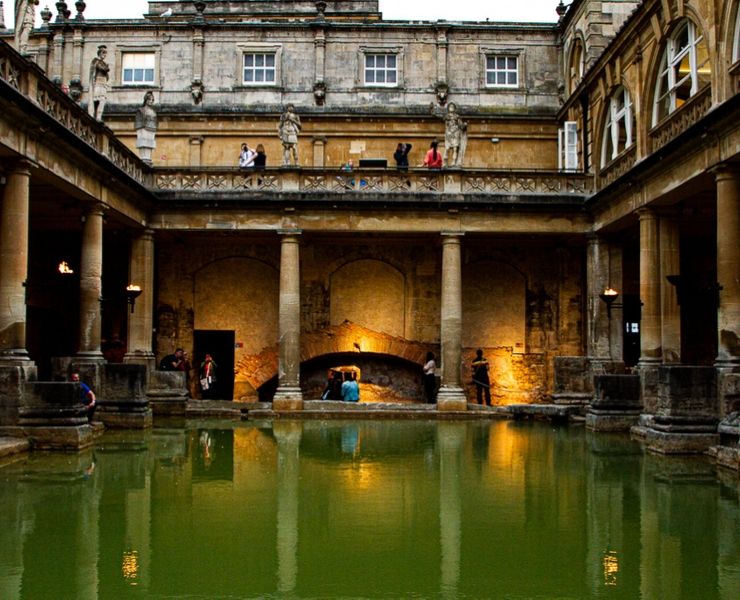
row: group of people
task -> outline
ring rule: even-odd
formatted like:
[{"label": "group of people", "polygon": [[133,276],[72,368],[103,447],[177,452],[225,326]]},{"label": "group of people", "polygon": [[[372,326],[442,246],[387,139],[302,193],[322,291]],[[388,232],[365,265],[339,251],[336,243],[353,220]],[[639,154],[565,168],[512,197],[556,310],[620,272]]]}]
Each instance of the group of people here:
[{"label": "group of people", "polygon": [[[211,354],[206,353],[199,367],[198,374],[198,385],[203,399],[212,399],[216,398],[216,392],[215,385],[217,380],[216,375],[217,365]],[[166,356],[160,361],[159,370],[166,371],[178,371],[185,372],[189,388],[190,375],[193,368],[189,358],[189,354],[181,348],[177,348],[174,353]]]},{"label": "group of people", "polygon": [[357,380],[357,375],[354,371],[350,372],[346,372],[330,369],[328,373],[327,384],[321,396],[322,400],[339,400],[347,402],[359,402],[360,396],[359,384]]},{"label": "group of people", "polygon": [[262,144],[258,144],[254,150],[249,147],[247,143],[242,143],[238,161],[239,167],[245,169],[251,168],[258,169],[264,169],[266,166],[266,155],[264,147]]},{"label": "group of people", "polygon": [[[487,360],[483,355],[482,349],[476,350],[476,357],[471,365],[473,382],[476,388],[476,395],[477,403],[483,405],[491,406],[491,398],[489,372],[489,364]],[[436,363],[434,353],[428,352],[426,356],[426,361],[422,367],[423,375],[424,398],[426,403],[433,404],[436,402],[437,383],[435,374],[436,370]]]}]

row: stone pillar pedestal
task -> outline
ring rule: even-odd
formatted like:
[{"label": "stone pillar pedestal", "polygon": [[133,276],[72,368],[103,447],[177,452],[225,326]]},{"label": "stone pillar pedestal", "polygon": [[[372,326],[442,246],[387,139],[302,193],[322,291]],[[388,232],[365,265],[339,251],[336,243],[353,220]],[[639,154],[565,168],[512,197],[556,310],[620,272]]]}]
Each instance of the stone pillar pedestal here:
[{"label": "stone pillar pedestal", "polygon": [[637,423],[641,412],[639,375],[594,375],[594,396],[586,415],[586,427],[595,431],[629,431],[631,427]]},{"label": "stone pillar pedestal", "polygon": [[82,404],[80,385],[76,383],[56,382],[34,382],[25,385],[23,402],[19,410],[19,425],[30,441],[34,449],[51,450],[77,450],[90,446],[93,441],[93,430],[88,421],[86,407]]},{"label": "stone pillar pedestal", "polygon": [[185,416],[189,394],[187,387],[185,372],[176,371],[165,371],[153,370],[149,372],[148,386],[146,392],[147,397],[154,416]]},{"label": "stone pillar pedestal", "polygon": [[443,233],[442,273],[441,324],[440,338],[441,342],[442,368],[441,386],[437,395],[437,411],[467,411],[467,399],[461,384],[461,371],[462,303],[461,239],[462,233]]},{"label": "stone pillar pedestal", "polygon": [[103,218],[104,212],[102,204],[96,204],[86,212],[83,228],[80,270],[80,350],[77,356],[92,359],[102,359],[101,344],[101,309],[100,300],[102,296],[103,233]]},{"label": "stone pillar pedestal", "polygon": [[702,453],[719,441],[718,429],[717,370],[712,367],[690,366],[661,366],[658,370],[658,407],[652,423],[647,430],[645,440],[649,450],[666,454]]},{"label": "stone pillar pedestal", "polygon": [[300,386],[300,269],[299,236],[301,232],[296,230],[280,231],[281,237],[281,257],[279,303],[279,352],[278,385],[273,401],[273,411],[294,411],[303,409],[303,398]]},{"label": "stone pillar pedestal", "polygon": [[96,418],[102,421],[107,427],[116,428],[143,429],[152,426],[152,411],[149,405],[149,400],[145,394],[146,382],[146,369],[143,365],[127,364],[105,364],[104,379],[98,397],[98,408],[96,412]]},{"label": "stone pillar pedestal", "polygon": [[594,376],[609,374],[624,374],[624,363],[620,361],[612,361],[607,359],[581,356],[557,356],[553,358],[554,378],[554,390],[552,398],[554,404],[570,406],[581,406],[585,408],[592,400],[594,396]]},{"label": "stone pillar pedestal", "polygon": [[26,385],[37,380],[37,367],[30,361],[24,361],[16,365],[0,363],[0,427],[14,427],[18,425],[19,409],[23,402]]}]

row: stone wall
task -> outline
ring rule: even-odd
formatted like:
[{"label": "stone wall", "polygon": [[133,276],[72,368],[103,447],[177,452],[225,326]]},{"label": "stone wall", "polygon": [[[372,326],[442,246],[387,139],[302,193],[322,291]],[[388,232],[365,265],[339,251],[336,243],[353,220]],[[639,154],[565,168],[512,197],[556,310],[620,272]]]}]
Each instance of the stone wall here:
[{"label": "stone wall", "polygon": [[[391,387],[388,396],[413,400],[421,399],[420,367],[428,350],[438,355],[440,323],[441,248],[437,239],[410,241],[338,236],[334,239],[301,239],[301,361],[318,361],[301,373],[308,391],[323,387],[328,367],[345,365],[346,357],[340,356],[338,365],[321,356],[363,353],[363,381],[380,387],[371,394],[382,397],[385,384]],[[583,256],[582,249],[557,247],[545,241],[482,243],[473,239],[463,244],[463,382],[468,382],[469,365],[476,348],[483,348],[491,363],[493,394],[498,403],[542,401],[552,389],[551,357],[581,352],[580,281],[575,277]],[[234,330],[235,398],[257,399],[260,389],[277,375],[279,258],[279,239],[245,234],[186,235],[159,243],[159,291],[157,301],[157,353],[159,358],[179,347],[192,350],[194,330]]]}]

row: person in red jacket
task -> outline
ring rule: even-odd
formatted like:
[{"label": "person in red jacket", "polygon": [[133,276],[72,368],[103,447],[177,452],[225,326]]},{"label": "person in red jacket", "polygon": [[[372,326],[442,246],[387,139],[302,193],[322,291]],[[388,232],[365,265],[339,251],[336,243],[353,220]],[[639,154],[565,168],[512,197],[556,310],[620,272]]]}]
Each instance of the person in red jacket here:
[{"label": "person in red jacket", "polygon": [[438,169],[442,167],[442,155],[437,151],[438,142],[435,140],[431,142],[430,148],[426,154],[425,159],[424,157],[423,165],[431,169]]}]

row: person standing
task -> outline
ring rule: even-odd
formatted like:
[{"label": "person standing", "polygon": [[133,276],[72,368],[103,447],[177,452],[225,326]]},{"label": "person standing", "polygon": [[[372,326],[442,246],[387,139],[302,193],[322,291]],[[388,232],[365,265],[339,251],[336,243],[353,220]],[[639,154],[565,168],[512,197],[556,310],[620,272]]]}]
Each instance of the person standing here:
[{"label": "person standing", "polygon": [[396,165],[399,170],[408,170],[409,164],[408,155],[412,147],[412,144],[403,143],[399,143],[396,150],[394,154],[394,158]]},{"label": "person standing", "polygon": [[239,158],[239,168],[250,168],[255,166],[254,162],[256,157],[257,153],[251,150],[246,143],[242,143]]},{"label": "person standing", "polygon": [[341,392],[343,401],[348,402],[359,402],[360,397],[359,390],[359,386],[356,380],[356,372],[347,373],[347,379],[342,383]]},{"label": "person standing", "polygon": [[253,165],[256,169],[261,170],[265,169],[266,165],[266,155],[264,147],[261,143],[256,146],[256,153],[254,158]]},{"label": "person standing", "polygon": [[213,399],[215,395],[216,372],[217,366],[211,355],[207,353],[203,361],[200,366],[199,375],[199,379],[202,396],[203,399]]},{"label": "person standing", "polygon": [[476,387],[476,395],[478,404],[482,404],[483,394],[485,394],[485,404],[490,407],[491,401],[489,374],[489,366],[488,361],[484,358],[482,349],[476,350],[476,359],[472,362],[473,381]]},{"label": "person standing", "polygon": [[70,376],[70,381],[80,384],[81,401],[86,406],[88,422],[92,422],[96,406],[96,397],[94,393],[86,383],[81,381],[79,373],[73,372]]},{"label": "person standing", "polygon": [[426,403],[433,404],[436,402],[436,377],[435,373],[436,369],[435,355],[431,351],[426,354],[426,361],[423,367],[423,384]]},{"label": "person standing", "polygon": [[168,355],[166,356],[160,361],[159,370],[166,371],[174,371],[181,370],[180,367],[183,357],[184,352],[182,348],[177,348],[174,354]]},{"label": "person standing", "polygon": [[430,143],[430,148],[427,152],[423,162],[423,165],[431,169],[440,169],[442,166],[442,156],[437,149],[439,143],[435,140]]}]

